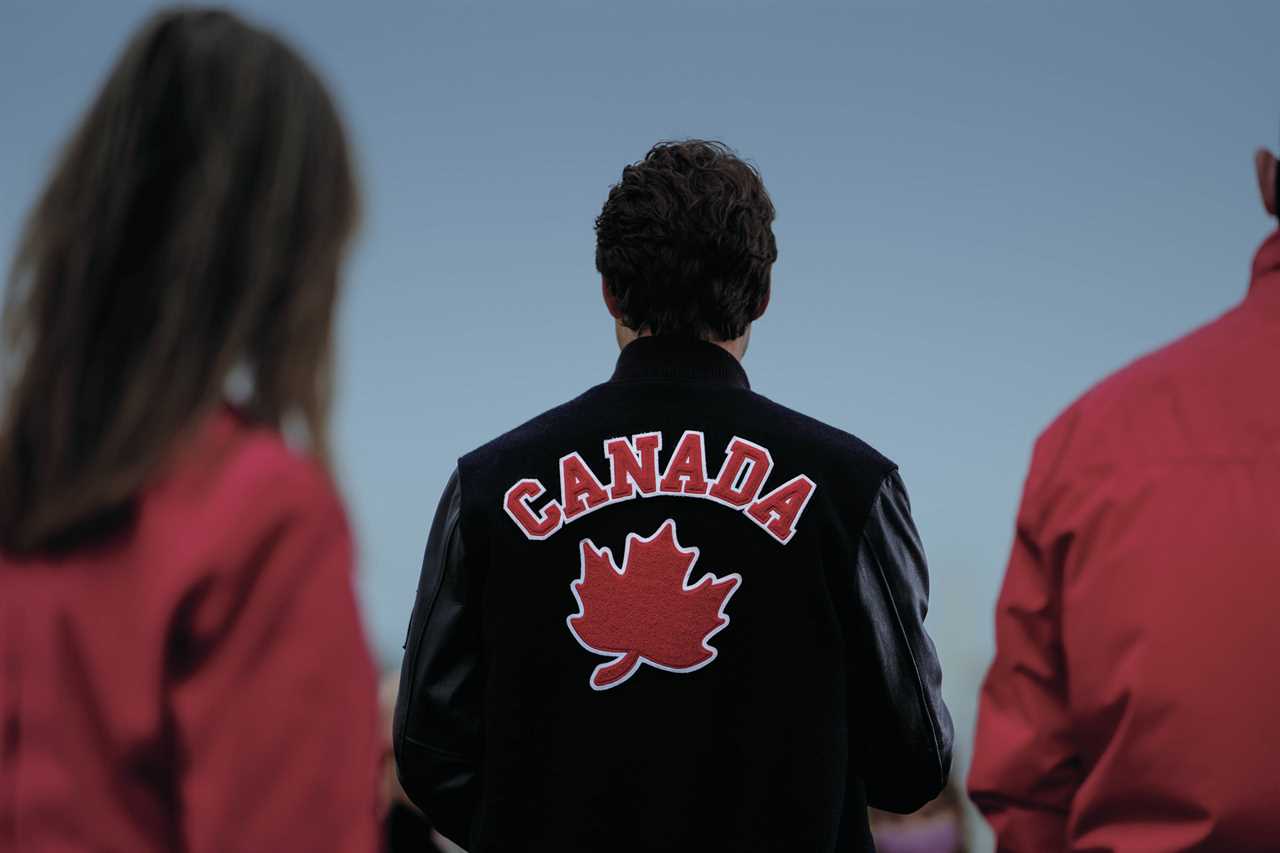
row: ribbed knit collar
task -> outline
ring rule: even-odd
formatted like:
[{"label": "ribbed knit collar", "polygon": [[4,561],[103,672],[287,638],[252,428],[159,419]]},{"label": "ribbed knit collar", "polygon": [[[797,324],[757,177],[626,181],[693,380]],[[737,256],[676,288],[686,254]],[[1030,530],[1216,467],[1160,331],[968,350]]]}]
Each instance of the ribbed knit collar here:
[{"label": "ribbed knit collar", "polygon": [[704,382],[748,389],[750,385],[746,373],[737,359],[721,347],[705,341],[665,336],[640,337],[627,345],[621,352],[611,381],[656,380]]}]

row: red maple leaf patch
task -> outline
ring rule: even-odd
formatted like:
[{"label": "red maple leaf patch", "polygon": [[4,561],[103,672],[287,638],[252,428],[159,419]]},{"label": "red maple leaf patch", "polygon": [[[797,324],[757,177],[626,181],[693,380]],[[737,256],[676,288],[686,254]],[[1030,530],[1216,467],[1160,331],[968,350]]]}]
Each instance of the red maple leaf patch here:
[{"label": "red maple leaf patch", "polygon": [[594,668],[589,684],[598,691],[622,684],[643,663],[672,672],[690,672],[709,664],[718,654],[708,641],[730,623],[724,609],[743,579],[736,573],[717,578],[708,572],[693,586],[688,579],[699,554],[698,548],[682,548],[678,542],[674,520],[668,520],[647,540],[634,533],[627,535],[623,566],[618,568],[609,549],[597,547],[590,539],[581,540],[581,575],[570,586],[580,610],[567,618],[568,628],[584,649],[614,658]]}]

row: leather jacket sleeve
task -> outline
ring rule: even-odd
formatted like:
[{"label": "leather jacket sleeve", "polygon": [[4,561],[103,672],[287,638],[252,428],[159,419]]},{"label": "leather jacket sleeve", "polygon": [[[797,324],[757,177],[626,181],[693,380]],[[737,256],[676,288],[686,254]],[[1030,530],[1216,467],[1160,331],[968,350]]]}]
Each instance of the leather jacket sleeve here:
[{"label": "leather jacket sleeve", "polygon": [[394,749],[400,782],[409,798],[420,807],[441,834],[466,847],[477,808],[481,725],[480,627],[476,604],[479,593],[477,579],[467,568],[467,554],[460,523],[461,507],[459,479],[456,470],[444,491],[431,528],[407,639],[393,729]]},{"label": "leather jacket sleeve", "polygon": [[909,500],[902,479],[895,470],[882,483],[859,539],[852,580],[854,623],[848,626],[849,656],[850,748],[865,783],[869,805],[883,810],[902,813],[912,812],[937,796],[946,786],[950,770],[953,733],[952,721],[941,696],[941,668],[932,642],[923,625],[928,606],[928,572],[923,548],[911,515]]}]

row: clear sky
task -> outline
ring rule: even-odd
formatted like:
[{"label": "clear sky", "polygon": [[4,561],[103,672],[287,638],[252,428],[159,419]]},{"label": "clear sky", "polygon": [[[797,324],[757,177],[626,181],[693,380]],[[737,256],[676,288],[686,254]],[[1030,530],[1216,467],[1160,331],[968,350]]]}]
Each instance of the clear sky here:
[{"label": "clear sky", "polygon": [[[372,638],[385,663],[398,659],[429,520],[456,456],[607,376],[616,351],[593,265],[593,218],[620,169],[660,138],[719,137],[759,165],[776,204],[779,250],[772,308],[756,328],[746,366],[758,391],[864,437],[901,464],[933,566],[931,627],[944,659],[947,691],[966,756],[977,687],[992,650],[991,616],[1031,442],[1053,414],[1106,372],[1230,307],[1244,292],[1251,252],[1271,226],[1254,197],[1251,148],[1276,142],[1280,100],[1280,5],[1273,2],[670,2],[313,2],[273,0],[240,7],[297,40],[333,83],[355,135],[368,210],[343,303],[340,396],[336,422],[341,475],[362,543],[362,592]],[[0,234],[6,254],[53,153],[148,3],[0,0]]]}]

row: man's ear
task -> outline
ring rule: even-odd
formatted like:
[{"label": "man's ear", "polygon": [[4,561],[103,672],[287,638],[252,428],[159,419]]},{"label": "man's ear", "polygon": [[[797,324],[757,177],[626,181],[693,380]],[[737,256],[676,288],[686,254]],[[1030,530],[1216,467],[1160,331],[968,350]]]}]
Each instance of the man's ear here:
[{"label": "man's ear", "polygon": [[1266,149],[1259,149],[1255,152],[1254,159],[1259,191],[1264,207],[1268,214],[1277,216],[1277,188],[1276,183],[1278,166],[1276,156]]},{"label": "man's ear", "polygon": [[619,307],[618,302],[608,285],[607,280],[602,277],[601,282],[603,299],[610,314],[614,319],[620,321],[622,312]]},{"label": "man's ear", "polygon": [[767,288],[756,313],[752,320],[753,322],[760,319],[765,313],[770,304],[772,287],[771,289],[771,283]]}]

